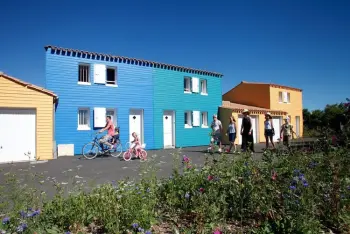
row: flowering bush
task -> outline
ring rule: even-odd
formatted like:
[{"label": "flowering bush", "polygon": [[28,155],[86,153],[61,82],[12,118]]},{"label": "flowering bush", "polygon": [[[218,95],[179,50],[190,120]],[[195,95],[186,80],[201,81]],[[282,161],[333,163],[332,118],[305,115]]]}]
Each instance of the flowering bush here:
[{"label": "flowering bush", "polygon": [[[266,152],[261,160],[254,161],[248,153],[235,157],[223,155],[217,160],[207,159],[203,167],[194,166],[190,157],[179,154],[174,155],[174,167],[170,177],[166,179],[157,179],[155,164],[151,159],[141,170],[141,179],[137,182],[124,180],[103,185],[88,191],[79,188],[73,193],[65,194],[62,184],[53,181],[58,193],[51,199],[47,199],[40,189],[22,185],[13,174],[7,174],[7,183],[1,189],[2,196],[0,210],[1,214],[0,233],[154,233],[178,232],[183,233],[236,233],[249,231],[255,233],[319,233],[330,230],[337,233],[350,233],[350,156],[347,148],[330,146],[325,150],[316,150],[312,152],[294,152],[293,155],[283,156],[278,152]],[[39,177],[35,174],[33,181]]]}]

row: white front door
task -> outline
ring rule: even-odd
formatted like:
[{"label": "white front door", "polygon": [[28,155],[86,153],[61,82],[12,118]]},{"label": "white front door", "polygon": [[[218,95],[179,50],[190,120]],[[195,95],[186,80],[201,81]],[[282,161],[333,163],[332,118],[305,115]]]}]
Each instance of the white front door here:
[{"label": "white front door", "polygon": [[171,148],[175,147],[174,126],[175,125],[174,112],[172,111],[164,111],[163,116],[163,134],[164,144],[164,148]]},{"label": "white front door", "polygon": [[280,136],[281,123],[281,118],[283,117],[278,116],[274,116],[273,118],[272,116],[272,120],[275,134],[273,137],[273,141],[276,142],[277,142]]},{"label": "white front door", "polygon": [[[259,128],[257,127],[258,121],[258,117],[256,116],[250,116],[251,118],[252,123],[253,135],[254,143],[259,143],[257,142],[258,136],[257,129]],[[242,135],[240,133],[242,122],[243,116],[239,116],[238,119],[238,128],[237,132],[239,140],[239,143],[241,146],[242,142]]]},{"label": "white front door", "polygon": [[15,162],[35,160],[36,148],[36,111],[31,109],[0,109],[0,163]]},{"label": "white front door", "polygon": [[129,117],[129,141],[133,141],[132,133],[135,132],[136,132],[138,136],[141,143],[144,143],[143,138],[143,110],[139,110],[133,109],[135,110],[130,110]]},{"label": "white front door", "polygon": [[299,136],[300,136],[300,116],[296,116],[295,119],[296,131],[296,135]]}]

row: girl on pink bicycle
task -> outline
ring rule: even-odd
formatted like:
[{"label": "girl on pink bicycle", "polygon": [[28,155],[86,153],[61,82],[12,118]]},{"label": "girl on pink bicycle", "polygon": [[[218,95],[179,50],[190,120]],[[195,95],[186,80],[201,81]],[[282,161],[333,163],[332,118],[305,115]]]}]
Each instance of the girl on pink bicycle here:
[{"label": "girl on pink bicycle", "polygon": [[132,143],[130,147],[131,148],[133,149],[136,155],[138,155],[138,154],[140,151],[141,147],[139,139],[136,132],[133,132],[132,135],[134,139],[131,143]]}]

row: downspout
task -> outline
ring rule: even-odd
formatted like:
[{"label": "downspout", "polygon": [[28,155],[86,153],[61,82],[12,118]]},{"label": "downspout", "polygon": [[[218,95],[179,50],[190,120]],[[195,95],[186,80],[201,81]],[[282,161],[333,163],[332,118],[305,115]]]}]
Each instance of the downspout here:
[{"label": "downspout", "polygon": [[52,119],[53,123],[52,125],[53,129],[53,139],[52,137],[53,141],[53,159],[57,159],[57,150],[55,136],[55,114],[56,106],[58,102],[58,98],[56,96],[54,99],[52,111],[53,117]]}]

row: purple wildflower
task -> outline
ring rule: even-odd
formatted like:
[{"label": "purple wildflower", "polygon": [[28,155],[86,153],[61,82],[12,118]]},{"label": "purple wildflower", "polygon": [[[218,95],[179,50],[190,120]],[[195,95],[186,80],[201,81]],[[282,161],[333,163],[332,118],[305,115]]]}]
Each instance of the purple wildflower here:
[{"label": "purple wildflower", "polygon": [[307,181],[303,181],[303,185],[304,187],[308,187],[308,185]]},{"label": "purple wildflower", "polygon": [[347,189],[350,190],[350,186],[347,186]]},{"label": "purple wildflower", "polygon": [[70,234],[72,233],[68,231],[66,232],[64,233],[66,234]]},{"label": "purple wildflower", "polygon": [[9,223],[10,219],[9,217],[4,217],[6,218],[3,218],[2,222],[5,226],[5,224]]},{"label": "purple wildflower", "polygon": [[138,231],[142,233],[143,231],[144,233],[144,229],[140,227],[139,226]]},{"label": "purple wildflower", "polygon": [[190,194],[187,192],[186,191],[185,198],[188,199],[190,198]]},{"label": "purple wildflower", "polygon": [[290,187],[291,190],[295,190],[296,188],[297,187],[293,185],[291,186]]},{"label": "purple wildflower", "polygon": [[150,188],[147,188],[147,193],[149,193],[151,191]]},{"label": "purple wildflower", "polygon": [[136,223],[133,223],[132,226],[135,230],[136,229],[140,226]]},{"label": "purple wildflower", "polygon": [[145,234],[152,234],[152,232],[150,231],[146,231]]}]

